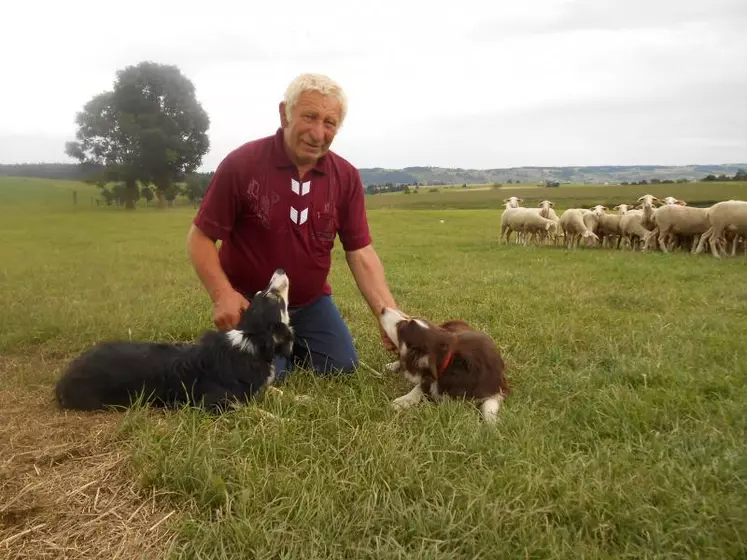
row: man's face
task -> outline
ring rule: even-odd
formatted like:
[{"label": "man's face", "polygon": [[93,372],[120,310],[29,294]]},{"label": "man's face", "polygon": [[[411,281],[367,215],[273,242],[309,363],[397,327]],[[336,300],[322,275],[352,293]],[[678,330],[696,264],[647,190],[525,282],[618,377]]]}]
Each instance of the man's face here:
[{"label": "man's face", "polygon": [[284,130],[285,143],[290,152],[290,159],[298,165],[312,165],[328,151],[339,127],[341,107],[338,101],[332,97],[327,97],[316,91],[305,91],[300,96],[293,110],[290,124],[285,115],[285,104],[281,103],[280,108],[281,124]]}]

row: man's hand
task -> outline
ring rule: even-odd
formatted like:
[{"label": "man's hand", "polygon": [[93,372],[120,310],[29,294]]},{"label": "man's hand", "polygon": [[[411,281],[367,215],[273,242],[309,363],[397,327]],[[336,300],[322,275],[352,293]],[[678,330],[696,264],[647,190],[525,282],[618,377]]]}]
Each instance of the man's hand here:
[{"label": "man's hand", "polygon": [[241,312],[250,307],[249,303],[239,292],[235,291],[221,267],[219,256],[214,240],[203,233],[198,227],[193,224],[187,236],[187,247],[190,260],[202,283],[214,304],[213,321],[216,327],[221,330],[229,330],[235,328],[239,321]]},{"label": "man's hand", "polygon": [[382,344],[386,350],[392,352],[396,352],[397,348],[390,338],[387,334],[384,328],[383,328],[379,322],[379,328],[381,336]]},{"label": "man's hand", "polygon": [[226,292],[218,297],[215,301],[214,305],[213,320],[215,325],[219,330],[226,331],[235,328],[240,319],[241,312],[250,307],[249,301],[241,294],[234,290]]}]

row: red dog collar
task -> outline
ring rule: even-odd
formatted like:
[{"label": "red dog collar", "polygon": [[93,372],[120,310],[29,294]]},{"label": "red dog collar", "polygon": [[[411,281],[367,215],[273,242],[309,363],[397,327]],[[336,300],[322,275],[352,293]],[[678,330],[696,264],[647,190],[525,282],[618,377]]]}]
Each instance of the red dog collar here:
[{"label": "red dog collar", "polygon": [[439,376],[443,374],[448,367],[452,361],[453,357],[453,350],[450,348],[447,353],[442,362],[439,368],[438,373]]}]

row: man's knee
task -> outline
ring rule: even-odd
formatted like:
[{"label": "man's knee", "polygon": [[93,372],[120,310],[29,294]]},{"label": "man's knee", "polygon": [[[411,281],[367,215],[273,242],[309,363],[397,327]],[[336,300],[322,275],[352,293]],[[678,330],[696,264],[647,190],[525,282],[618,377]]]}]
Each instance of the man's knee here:
[{"label": "man's knee", "polygon": [[352,373],[358,368],[359,362],[350,331],[330,296],[323,296],[295,316],[296,322],[295,326],[297,339],[295,349],[297,365],[306,369],[310,369],[319,374]]}]

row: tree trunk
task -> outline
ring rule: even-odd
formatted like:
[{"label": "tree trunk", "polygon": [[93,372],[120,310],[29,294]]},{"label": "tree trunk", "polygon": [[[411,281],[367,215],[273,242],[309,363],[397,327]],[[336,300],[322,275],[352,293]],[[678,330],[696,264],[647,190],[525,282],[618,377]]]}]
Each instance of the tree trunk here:
[{"label": "tree trunk", "polygon": [[167,205],[166,204],[165,192],[163,190],[159,189],[157,191],[157,197],[158,201],[157,206],[158,209],[165,209]]},{"label": "tree trunk", "polygon": [[128,210],[136,210],[135,202],[137,199],[138,190],[137,189],[137,184],[135,181],[129,182],[129,181],[125,183],[125,208]]}]

